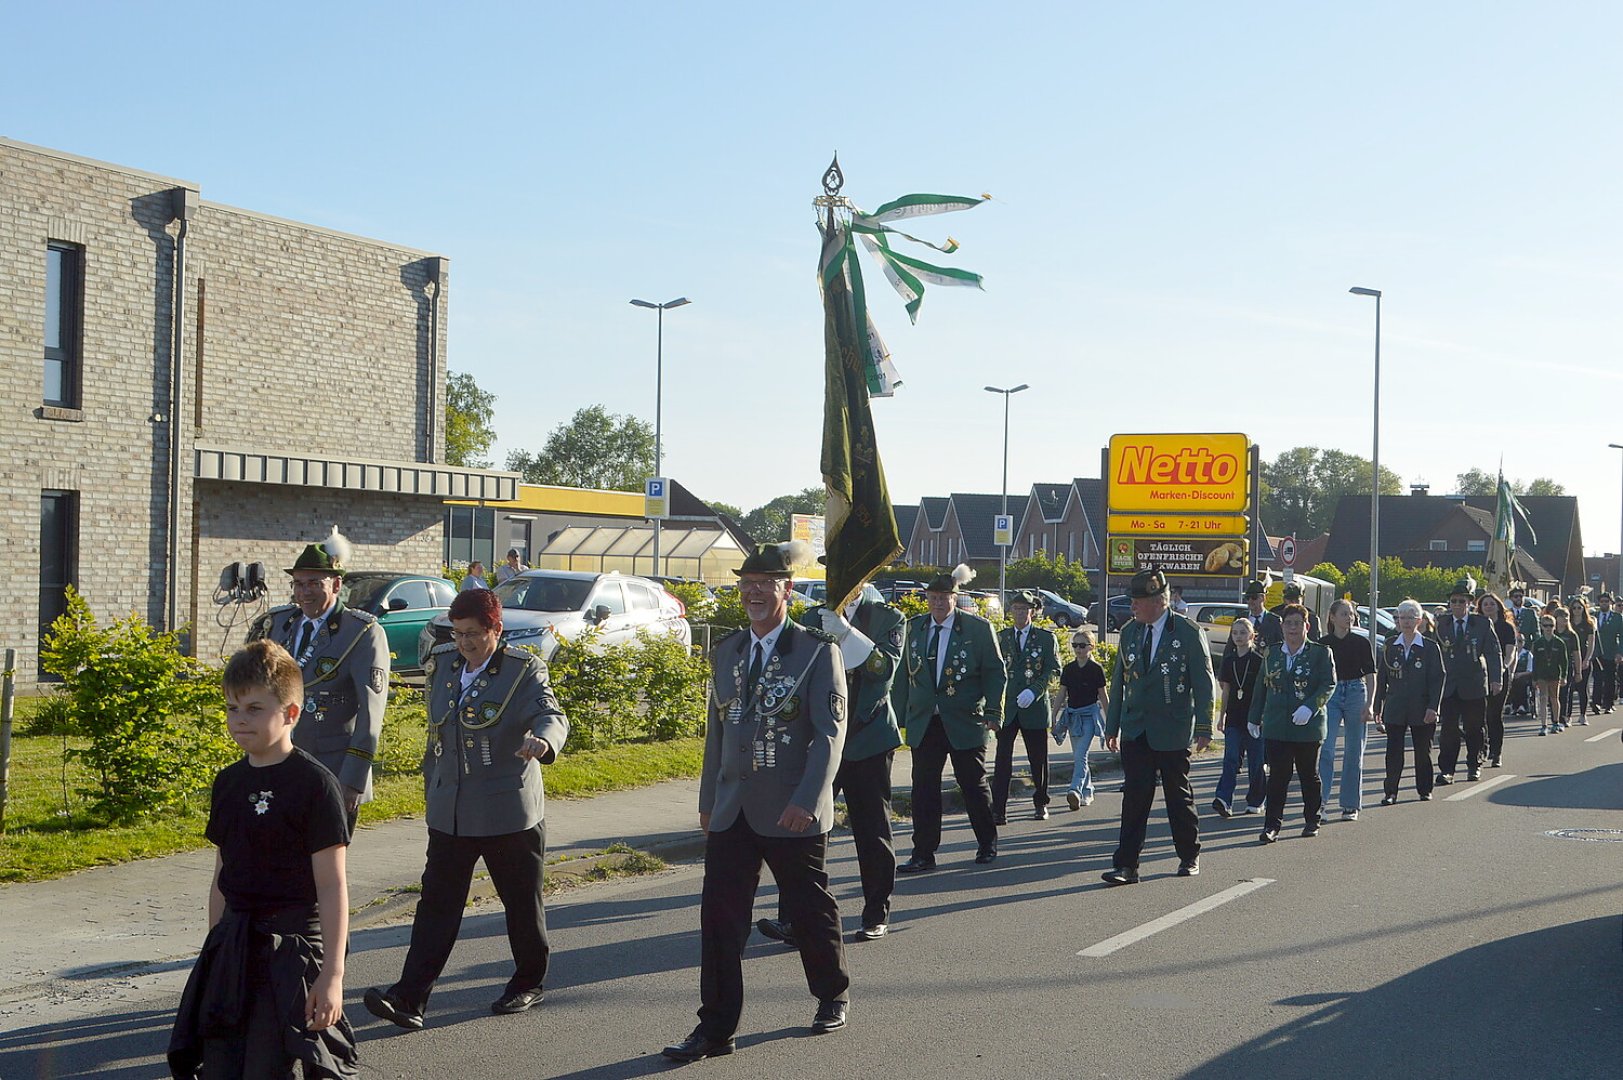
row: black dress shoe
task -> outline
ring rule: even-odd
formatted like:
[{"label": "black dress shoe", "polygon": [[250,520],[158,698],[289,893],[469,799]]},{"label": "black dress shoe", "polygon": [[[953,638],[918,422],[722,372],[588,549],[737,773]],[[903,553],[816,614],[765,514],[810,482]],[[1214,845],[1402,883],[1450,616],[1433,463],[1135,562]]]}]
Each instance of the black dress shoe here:
[{"label": "black dress shoe", "polygon": [[756,923],[756,927],[763,936],[771,940],[779,941],[794,948],[797,944],[789,923],[787,921],[763,918]]},{"label": "black dress shoe", "polygon": [[544,993],[542,988],[538,987],[527,990],[509,993],[492,1004],[491,1011],[496,1014],[516,1014],[527,1010],[543,1000]]},{"label": "black dress shoe", "polygon": [[366,1009],[375,1016],[408,1030],[421,1030],[424,1026],[424,1020],[421,1012],[411,1008],[390,995],[375,988],[370,988],[363,994],[363,1003]]},{"label": "black dress shoe", "polygon": [[1278,838],[1278,830],[1273,828],[1265,828],[1259,835],[1259,841],[1264,844],[1271,844],[1276,842]]},{"label": "black dress shoe", "polygon": [[1135,884],[1139,882],[1139,874],[1136,868],[1127,868],[1117,867],[1102,874],[1102,879],[1107,885],[1115,886]]},{"label": "black dress shoe", "polygon": [[1199,857],[1181,861],[1176,874],[1181,877],[1187,877],[1198,876],[1200,872]]},{"label": "black dress shoe", "polygon": [[679,1043],[668,1045],[661,1050],[664,1057],[678,1061],[689,1062],[711,1057],[717,1057],[732,1054],[736,1045],[732,1038],[722,1039],[714,1039],[696,1029],[693,1033]]},{"label": "black dress shoe", "polygon": [[826,1034],[840,1029],[846,1026],[847,1020],[848,1004],[843,1001],[832,1000],[821,1002],[817,1008],[811,1028],[813,1034]]},{"label": "black dress shoe", "polygon": [[1005,815],[994,815],[993,824],[996,827],[1006,827],[1007,823]]},{"label": "black dress shoe", "polygon": [[984,847],[979,849],[974,859],[975,863],[984,865],[992,863],[997,858],[997,852],[995,847]]},{"label": "black dress shoe", "polygon": [[934,858],[922,858],[918,856],[914,856],[898,867],[898,873],[905,874],[914,874],[932,871],[937,868]]}]

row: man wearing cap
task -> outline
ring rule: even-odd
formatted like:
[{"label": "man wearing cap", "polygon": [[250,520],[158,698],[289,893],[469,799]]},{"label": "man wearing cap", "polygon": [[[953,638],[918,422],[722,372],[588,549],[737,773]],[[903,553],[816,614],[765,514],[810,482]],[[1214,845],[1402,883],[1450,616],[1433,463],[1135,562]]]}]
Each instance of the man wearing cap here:
[{"label": "man wearing cap", "polygon": [[699,797],[700,825],[706,834],[705,871],[701,902],[701,960],[699,1024],[688,1037],[663,1049],[664,1057],[683,1062],[732,1053],[744,1001],[742,959],[762,864],[769,866],[781,892],[812,995],[819,1001],[811,1028],[816,1035],[846,1026],[849,986],[837,905],[829,890],[825,862],[828,835],[834,820],[833,787],[845,740],[847,708],[844,660],[831,634],[803,627],[786,618],[792,570],[809,561],[809,544],[797,542],[757,546],[737,571],[740,595],[750,626],[717,643],[712,652],[706,739]]},{"label": "man wearing cap", "polygon": [[1253,579],[1245,587],[1244,598],[1249,610],[1249,617],[1253,624],[1257,649],[1264,652],[1269,648],[1283,642],[1283,628],[1279,616],[1271,610],[1265,610],[1265,600],[1266,586],[1262,581]]},{"label": "man wearing cap", "polygon": [[1139,861],[1159,773],[1179,864],[1179,877],[1199,874],[1199,826],[1189,774],[1192,744],[1201,751],[1209,746],[1212,732],[1213,678],[1205,634],[1196,623],[1170,610],[1165,576],[1153,566],[1134,575],[1128,588],[1134,620],[1124,627],[1112,673],[1105,731],[1107,749],[1120,752],[1124,780],[1121,833],[1111,869],[1102,876],[1109,885],[1134,884],[1139,880]]},{"label": "man wearing cap", "polygon": [[997,838],[985,768],[986,742],[1001,725],[1007,675],[994,632],[988,620],[956,607],[958,589],[974,577],[968,565],[960,564],[950,573],[937,574],[926,586],[927,613],[911,618],[905,636],[903,662],[893,688],[894,703],[912,753],[913,853],[897,870],[909,875],[934,870],[942,823],[941,779],[949,757],[977,843],[976,863],[985,864],[996,860]]},{"label": "man wearing cap", "polygon": [[996,737],[996,751],[992,786],[992,803],[995,825],[1005,825],[1015,739],[1018,735],[1024,743],[1033,781],[1034,816],[1038,820],[1048,819],[1048,726],[1051,713],[1047,689],[1061,670],[1054,632],[1034,625],[1031,618],[1043,606],[1039,595],[1024,589],[1011,597],[1009,609],[1013,624],[999,632],[998,645],[1006,661],[1007,678],[1002,726]]},{"label": "man wearing cap", "polygon": [[1313,610],[1303,603],[1303,588],[1297,581],[1287,581],[1282,588],[1283,602],[1270,610],[1270,614],[1280,619],[1283,609],[1288,605],[1295,604],[1303,606],[1308,612],[1307,633],[1307,641],[1319,641],[1322,635],[1321,627],[1317,617]]},{"label": "man wearing cap", "polygon": [[1453,784],[1463,733],[1469,780],[1478,780],[1485,736],[1485,713],[1487,697],[1497,693],[1503,677],[1503,665],[1497,637],[1487,617],[1470,612],[1476,582],[1468,576],[1457,581],[1450,593],[1448,613],[1437,621],[1436,636],[1442,655],[1444,674],[1443,695],[1439,709],[1440,725],[1437,785]]},{"label": "man wearing cap", "polygon": [[1509,597],[1512,618],[1520,635],[1525,643],[1539,636],[1538,606],[1527,599],[1524,587],[1517,582],[1510,588]]},{"label": "man wearing cap", "polygon": [[1604,591],[1597,597],[1596,626],[1596,642],[1593,667],[1594,675],[1594,688],[1593,707],[1595,712],[1612,713],[1616,699],[1618,658],[1623,652],[1623,614],[1613,610],[1613,597]]},{"label": "man wearing cap", "polygon": [[286,572],[291,575],[294,603],[267,611],[249,631],[249,640],[268,638],[285,647],[302,669],[305,689],[304,709],[293,734],[294,745],[314,755],[340,782],[352,832],[360,804],[372,798],[372,764],[381,735],[388,683],[389,653],[385,632],[370,614],[343,605],[339,596],[351,546],[335,527],[325,542],[308,545]]},{"label": "man wearing cap", "polygon": [[[834,794],[844,793],[849,825],[857,856],[864,897],[859,940],[872,941],[886,936],[896,871],[891,821],[891,779],[895,750],[903,742],[891,699],[891,687],[902,654],[905,617],[897,608],[881,601],[863,600],[860,596],[841,611],[831,611],[821,604],[807,609],[801,618],[805,626],[820,627],[837,639],[844,663],[849,716],[843,754],[834,782]],[[760,920],[756,925],[766,937],[796,944],[781,893],[778,918]]]}]

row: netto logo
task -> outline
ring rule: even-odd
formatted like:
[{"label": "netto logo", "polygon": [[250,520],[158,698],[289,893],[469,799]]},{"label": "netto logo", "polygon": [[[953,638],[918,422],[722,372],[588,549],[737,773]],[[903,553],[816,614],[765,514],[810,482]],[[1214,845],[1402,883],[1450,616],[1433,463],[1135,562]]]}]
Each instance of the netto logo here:
[{"label": "netto logo", "polygon": [[1231,454],[1213,454],[1205,448],[1185,448],[1173,453],[1157,452],[1153,446],[1126,447],[1121,456],[1115,482],[1125,485],[1177,485],[1202,486],[1230,484],[1241,475],[1241,463],[1238,456]]}]

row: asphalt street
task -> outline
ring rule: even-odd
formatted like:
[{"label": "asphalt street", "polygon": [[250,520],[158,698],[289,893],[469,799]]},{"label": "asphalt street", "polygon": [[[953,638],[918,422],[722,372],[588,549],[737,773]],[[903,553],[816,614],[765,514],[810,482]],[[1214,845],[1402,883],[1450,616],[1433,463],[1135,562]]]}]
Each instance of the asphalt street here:
[{"label": "asphalt street", "polygon": [[[950,822],[938,872],[900,881],[891,936],[847,947],[853,982],[850,1027],[819,1038],[807,1032],[813,1009],[795,952],[755,935],[746,960],[746,1007],[736,1055],[682,1067],[707,1077],[837,1077],[1408,1078],[1616,1078],[1623,1048],[1623,758],[1617,718],[1605,716],[1555,737],[1535,738],[1518,722],[1507,739],[1504,767],[1418,803],[1408,782],[1398,806],[1379,808],[1382,737],[1370,737],[1362,820],[1331,823],[1317,838],[1300,839],[1300,802],[1294,795],[1280,844],[1259,846],[1260,816],[1220,820],[1207,812],[1218,763],[1204,757],[1195,770],[1204,845],[1202,876],[1179,880],[1163,813],[1155,811],[1140,885],[1110,889],[1098,881],[1114,846],[1120,800],[1112,780],[1092,807],[1038,823],[1013,807],[995,865],[973,866],[974,843],[960,814]],[[499,910],[473,912],[419,1034],[375,1022],[358,1004],[362,989],[392,982],[405,952],[406,926],[378,926],[357,934],[346,987],[368,1077],[638,1077],[670,1070],[657,1051],[692,1029],[697,998],[699,867],[685,864],[657,875],[574,890],[548,906],[555,955],[545,1004],[514,1018],[488,1014],[510,967]],[[92,1012],[0,1034],[0,1078],[163,1076],[161,1054],[183,972],[178,969],[134,978]],[[848,930],[855,929],[858,891],[851,845],[842,835],[830,863]],[[771,915],[771,882],[764,884],[758,912]]]}]

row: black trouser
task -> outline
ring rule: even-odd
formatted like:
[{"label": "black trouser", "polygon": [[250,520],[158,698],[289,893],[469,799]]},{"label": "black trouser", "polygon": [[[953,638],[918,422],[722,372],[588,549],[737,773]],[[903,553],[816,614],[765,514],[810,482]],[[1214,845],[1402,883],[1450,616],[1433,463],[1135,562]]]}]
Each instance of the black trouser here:
[{"label": "black trouser", "polygon": [[403,1003],[421,1012],[454,947],[467,901],[476,862],[482,857],[505,911],[506,929],[516,968],[505,990],[506,995],[543,987],[550,954],[542,893],[546,825],[542,821],[529,830],[493,836],[458,836],[430,829],[421,895],[415,913],[410,942],[401,977],[388,993]]},{"label": "black trouser", "polygon": [[1604,657],[1597,653],[1592,664],[1594,684],[1593,698],[1596,707],[1601,710],[1611,710],[1616,703],[1617,667],[1616,657]]},{"label": "black trouser", "polygon": [[955,749],[951,745],[938,714],[932,717],[918,746],[913,749],[912,785],[913,858],[932,860],[940,844],[942,820],[941,781],[945,765],[949,757],[978,845],[983,849],[995,849],[997,838],[991,806],[991,795],[985,772],[985,743],[966,749]]},{"label": "black trouser", "polygon": [[[837,771],[833,788],[836,794],[844,793],[849,825],[856,850],[864,896],[862,926],[888,923],[891,897],[894,890],[896,869],[891,823],[891,777],[895,750],[867,758],[843,761]],[[780,887],[778,920],[788,922],[786,895]]]},{"label": "black trouser", "polygon": [[829,891],[825,862],[827,834],[782,837],[757,835],[741,814],[729,828],[707,834],[701,909],[701,972],[699,1030],[712,1039],[731,1039],[737,1030],[743,1004],[742,956],[751,926],[752,909],[763,863],[769,866],[782,894],[787,916],[794,930],[809,989],[819,1001],[847,1000],[849,984],[836,901]]},{"label": "black trouser", "polygon": [[1504,725],[1503,718],[1510,691],[1511,681],[1507,673],[1498,692],[1490,693],[1486,701],[1485,710],[1485,749],[1481,759],[1497,759],[1501,757],[1504,737]]},{"label": "black trouser", "polygon": [[1317,769],[1321,742],[1300,742],[1269,738],[1265,743],[1265,755],[1269,769],[1265,815],[1265,828],[1276,831],[1282,827],[1285,803],[1293,769],[1298,774],[1304,802],[1304,816],[1309,824],[1317,823],[1322,809],[1322,783]]},{"label": "black trouser", "polygon": [[1194,859],[1200,854],[1199,827],[1189,775],[1191,756],[1189,749],[1162,751],[1151,748],[1145,733],[1120,742],[1120,755],[1124,778],[1122,814],[1118,847],[1113,856],[1113,867],[1137,870],[1146,835],[1149,814],[1153,804],[1158,772],[1177,854],[1182,862]]},{"label": "black trouser", "polygon": [[1571,722],[1576,698],[1578,718],[1582,719],[1588,711],[1588,682],[1586,673],[1579,672],[1571,675],[1562,685],[1560,707],[1561,723],[1566,724]]},{"label": "black trouser", "polygon": [[1046,726],[1035,729],[1023,728],[1012,721],[998,732],[993,776],[991,785],[993,816],[999,820],[1005,818],[1010,785],[1012,777],[1014,744],[1017,737],[1023,740],[1034,783],[1034,806],[1040,808],[1049,804],[1048,783],[1049,732]]},{"label": "black trouser", "polygon": [[1439,709],[1441,732],[1438,743],[1438,774],[1452,777],[1459,760],[1462,732],[1467,754],[1468,769],[1475,770],[1483,750],[1485,699],[1463,699],[1454,694],[1443,698]]},{"label": "black trouser", "polygon": [[1437,724],[1396,724],[1386,721],[1386,738],[1384,794],[1390,797],[1397,797],[1405,762],[1405,732],[1407,731],[1413,743],[1415,766],[1415,788],[1420,795],[1427,795],[1433,790],[1435,777],[1433,769],[1432,746]]}]

